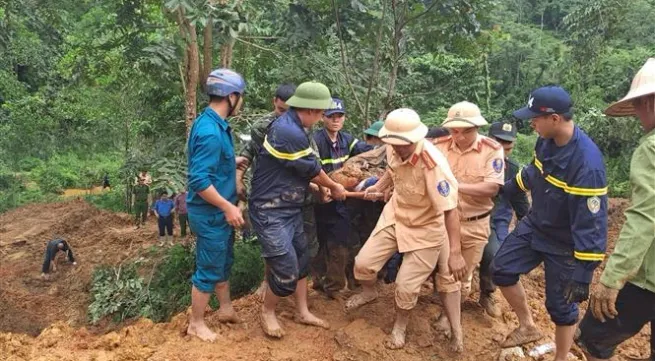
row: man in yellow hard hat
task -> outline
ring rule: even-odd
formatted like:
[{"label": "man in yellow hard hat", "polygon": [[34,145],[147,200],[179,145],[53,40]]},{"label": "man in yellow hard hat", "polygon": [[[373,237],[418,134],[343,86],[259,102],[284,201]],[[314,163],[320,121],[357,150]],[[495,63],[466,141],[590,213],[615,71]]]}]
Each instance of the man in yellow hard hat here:
[{"label": "man in yellow hard hat", "polygon": [[[457,209],[458,186],[445,158],[432,144],[424,140],[428,130],[416,112],[402,107],[389,113],[379,134],[380,139],[391,146],[392,151],[387,151],[388,169],[375,185],[366,189],[367,195],[381,193],[393,184],[394,193],[386,205],[373,232],[355,259],[354,276],[361,284],[363,291],[347,300],[345,309],[349,311],[375,300],[378,296],[375,287],[378,272],[397,251],[403,253],[403,262],[397,275],[395,295],[396,319],[390,338],[384,345],[394,350],[404,346],[409,313],[416,305],[422,283],[429,277],[437,263],[448,263],[449,250],[448,240],[459,245],[459,220]],[[442,299],[448,316],[459,317],[459,296]],[[453,270],[459,278],[465,270],[461,267]],[[461,340],[453,349],[461,350]],[[455,322],[459,325],[458,317]]]}]

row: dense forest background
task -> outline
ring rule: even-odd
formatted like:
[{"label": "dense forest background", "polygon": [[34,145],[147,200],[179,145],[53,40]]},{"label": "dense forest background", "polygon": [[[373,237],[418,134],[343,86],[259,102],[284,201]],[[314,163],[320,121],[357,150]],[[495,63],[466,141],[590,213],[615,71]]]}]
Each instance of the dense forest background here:
[{"label": "dense forest background", "polygon": [[[655,52],[655,0],[420,0],[158,0],[0,0],[0,211],[29,202],[52,199],[67,188],[87,188],[100,183],[107,172],[116,191],[90,198],[97,204],[120,211],[126,207],[124,194],[138,168],[148,167],[158,187],[177,188],[185,181],[185,140],[188,127],[207,101],[202,87],[209,70],[226,65],[243,74],[248,82],[245,113],[231,121],[237,134],[247,133],[251,122],[271,109],[272,92],[280,82],[322,81],[347,101],[348,113],[347,129],[356,134],[386,111],[401,106],[412,107],[432,126],[440,123],[450,105],[463,99],[478,103],[488,121],[511,120],[512,111],[524,104],[532,88],[558,82],[572,93],[576,107],[575,119],[595,140],[605,154],[613,197],[627,194],[629,157],[641,134],[636,120],[603,117],[603,107],[624,95],[636,70]],[[530,160],[535,135],[524,125],[516,154],[523,163]]]}]

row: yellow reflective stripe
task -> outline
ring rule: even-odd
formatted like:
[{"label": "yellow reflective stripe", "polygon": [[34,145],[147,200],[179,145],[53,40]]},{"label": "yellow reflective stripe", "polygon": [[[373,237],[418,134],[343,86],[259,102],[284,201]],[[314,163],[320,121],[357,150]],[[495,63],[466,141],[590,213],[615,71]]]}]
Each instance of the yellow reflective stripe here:
[{"label": "yellow reflective stripe", "polygon": [[321,159],[321,164],[333,164],[345,162],[349,157],[349,155],[347,155],[340,158],[334,159],[329,158],[327,159]]},{"label": "yellow reflective stripe", "polygon": [[309,155],[313,153],[312,149],[308,148],[294,153],[287,153],[281,152],[275,149],[268,141],[266,135],[262,146],[274,157],[279,159],[288,160],[296,160]]},{"label": "yellow reflective stripe", "polygon": [[356,140],[355,138],[354,140],[349,147],[349,151],[353,151],[352,150],[354,147],[358,142],[357,138]]},{"label": "yellow reflective stripe", "polygon": [[519,187],[525,192],[527,192],[528,191],[523,182],[522,178],[521,174],[522,175],[523,168],[517,173],[516,177],[516,181]]},{"label": "yellow reflective stripe", "polygon": [[584,261],[603,261],[605,257],[605,253],[587,253],[574,251],[574,258]]},{"label": "yellow reflective stripe", "polygon": [[[548,182],[557,187],[561,189],[565,192],[573,195],[584,196],[601,196],[606,195],[608,191],[608,187],[600,188],[589,188],[573,187],[568,185],[567,183],[556,178],[551,175],[544,177]],[[534,162],[535,166],[539,169],[543,175],[543,167],[541,162],[537,158],[535,153]]]}]

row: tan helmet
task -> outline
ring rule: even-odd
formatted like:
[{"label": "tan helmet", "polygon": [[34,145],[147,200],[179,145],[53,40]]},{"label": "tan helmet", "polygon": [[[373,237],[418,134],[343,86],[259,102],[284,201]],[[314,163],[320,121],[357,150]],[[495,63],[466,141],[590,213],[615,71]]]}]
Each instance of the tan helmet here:
[{"label": "tan helmet", "polygon": [[625,97],[609,106],[605,111],[605,114],[612,116],[635,116],[635,110],[633,101],[638,98],[649,95],[655,95],[655,58],[649,58],[635,76],[631,84],[631,87],[628,93]]},{"label": "tan helmet", "polygon": [[379,138],[385,143],[393,145],[408,145],[419,142],[422,139],[424,139],[428,131],[427,126],[422,123],[419,116],[414,110],[407,108],[399,108],[391,112],[386,116],[383,127],[379,130]]},{"label": "tan helmet", "polygon": [[467,128],[483,126],[488,124],[484,117],[482,117],[479,107],[473,103],[464,101],[453,105],[448,112],[447,117],[442,124],[443,127],[450,128]]}]

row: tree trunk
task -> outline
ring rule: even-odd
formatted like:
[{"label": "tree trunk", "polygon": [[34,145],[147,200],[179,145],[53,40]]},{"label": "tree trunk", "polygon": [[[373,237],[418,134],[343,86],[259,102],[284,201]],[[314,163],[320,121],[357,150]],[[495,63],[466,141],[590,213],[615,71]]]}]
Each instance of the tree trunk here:
[{"label": "tree trunk", "polygon": [[213,65],[213,23],[211,15],[207,20],[204,30],[203,39],[203,54],[202,63],[199,81],[201,85],[204,92],[206,92],[206,81],[212,69]]},{"label": "tree trunk", "polygon": [[225,68],[231,68],[232,62],[232,56],[235,40],[231,38],[221,45],[221,66]]},{"label": "tree trunk", "polygon": [[187,89],[185,105],[187,135],[189,132],[197,114],[197,91],[199,72],[199,52],[195,27],[186,21],[187,29],[189,37],[187,46],[188,62],[186,72],[187,84],[186,89]]},{"label": "tree trunk", "polygon": [[391,4],[394,18],[394,30],[392,48],[392,67],[389,78],[387,96],[385,102],[385,109],[389,108],[393,99],[395,92],[398,70],[400,59],[400,43],[402,39],[402,26],[403,21],[398,13],[398,8],[397,10],[398,1],[392,0]]}]

